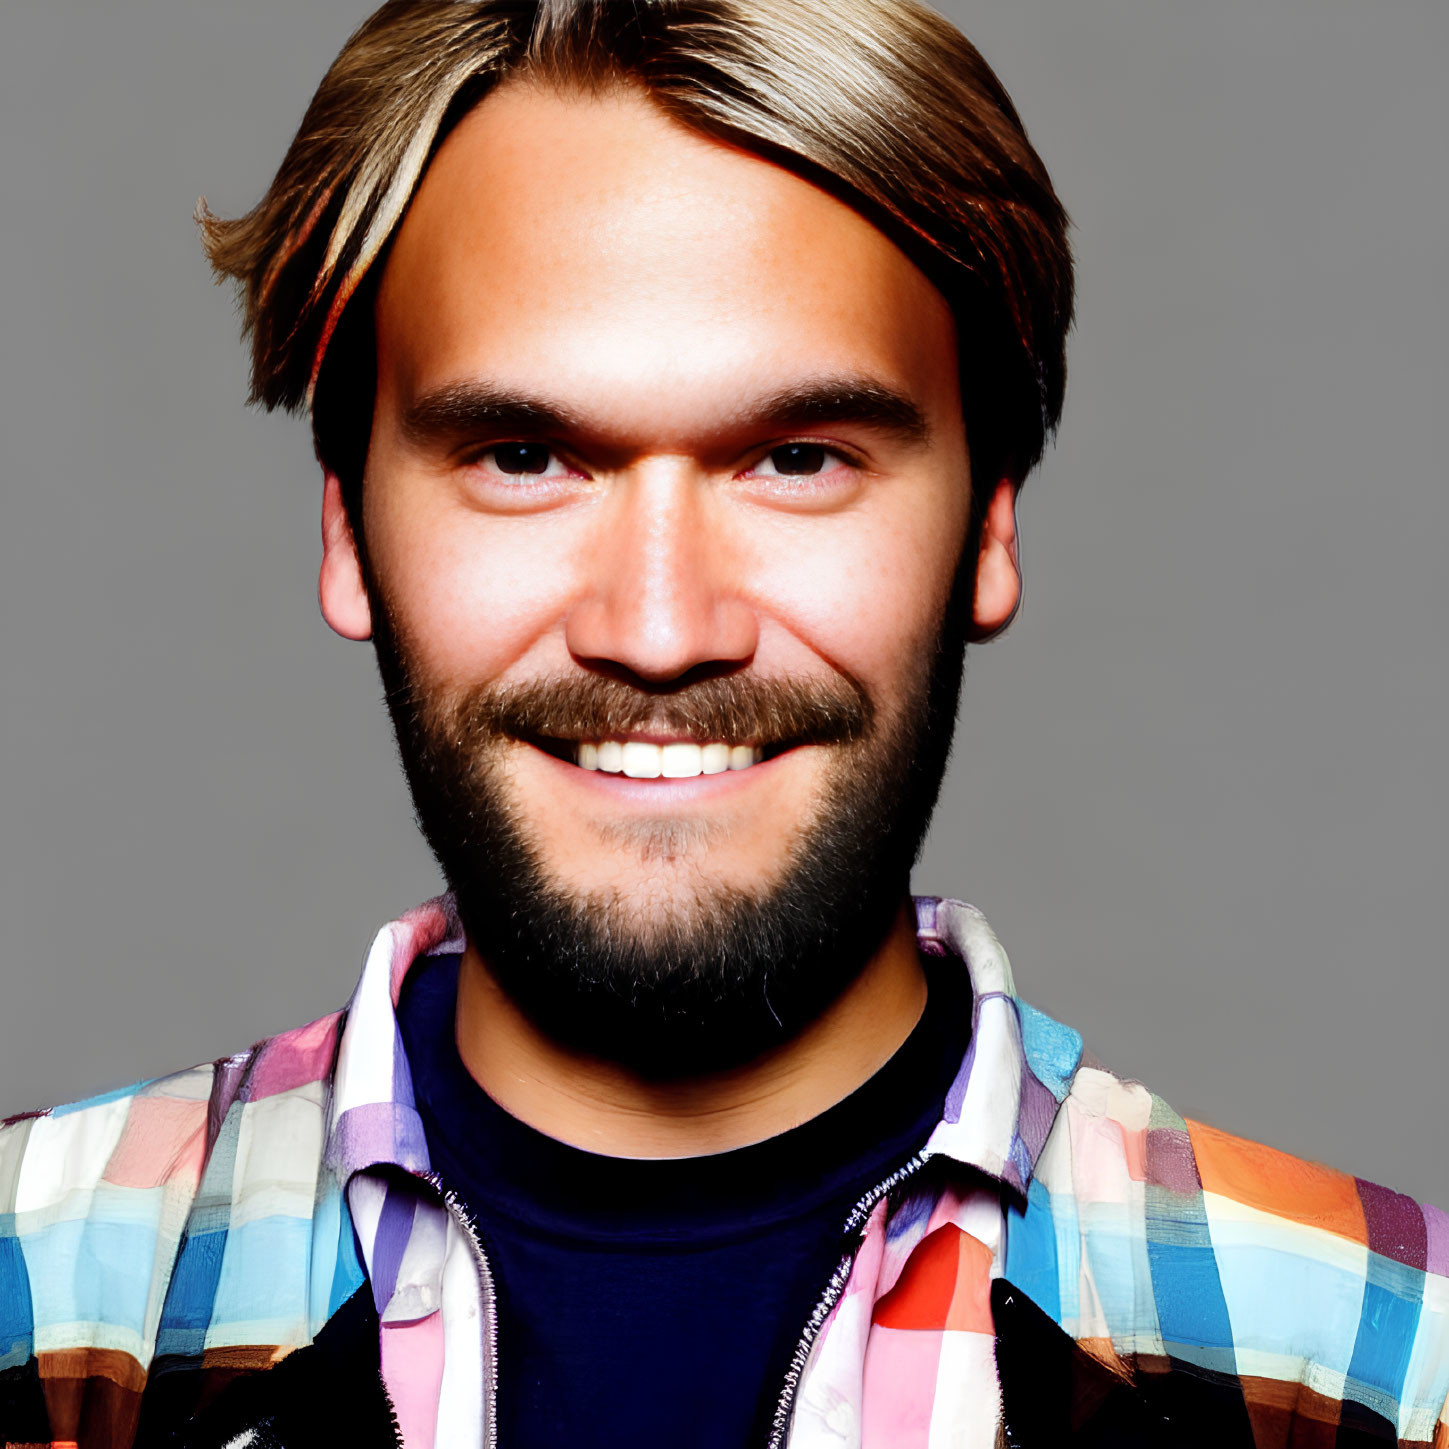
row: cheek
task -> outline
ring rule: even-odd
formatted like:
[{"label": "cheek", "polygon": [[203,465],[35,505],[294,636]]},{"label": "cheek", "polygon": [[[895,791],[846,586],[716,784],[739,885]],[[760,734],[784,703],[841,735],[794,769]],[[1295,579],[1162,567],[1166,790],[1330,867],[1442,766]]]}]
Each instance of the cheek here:
[{"label": "cheek", "polygon": [[795,540],[781,541],[762,559],[762,605],[807,652],[860,682],[882,707],[911,685],[939,631],[958,564],[965,528],[964,513],[959,524],[949,518],[939,523],[913,515],[846,520]]},{"label": "cheek", "polygon": [[560,661],[545,658],[554,623],[563,617],[571,584],[566,562],[561,561],[553,544],[525,521],[484,518],[467,513],[432,516],[417,508],[404,514],[407,524],[389,533],[387,545],[374,552],[374,567],[392,615],[408,643],[409,654],[430,679],[442,684],[474,684],[494,679],[532,654],[534,674],[557,669]]}]

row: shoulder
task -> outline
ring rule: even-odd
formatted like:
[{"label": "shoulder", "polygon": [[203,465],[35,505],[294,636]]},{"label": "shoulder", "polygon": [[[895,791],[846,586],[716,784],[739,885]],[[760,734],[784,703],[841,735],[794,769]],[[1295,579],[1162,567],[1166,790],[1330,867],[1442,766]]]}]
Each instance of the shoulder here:
[{"label": "shoulder", "polygon": [[279,1113],[295,1117],[301,1104],[323,1108],[338,1036],[339,1015],[335,1014],[257,1043],[245,1052],[42,1111],[23,1113],[0,1122],[0,1208],[5,1236],[31,1236],[53,1224],[84,1216],[100,1202],[127,1202],[117,1192],[193,1197],[229,1117],[254,1122]]},{"label": "shoulder", "polygon": [[1086,1348],[1123,1372],[1169,1366],[1237,1379],[1252,1412],[1337,1423],[1346,1403],[1387,1421],[1402,1440],[1431,1442],[1449,1389],[1449,1219],[1439,1210],[1354,1176],[1184,1118],[1140,1083],[1120,1078],[1080,1050],[1078,1037],[1020,1003],[1025,1064],[1057,1100],[1022,1210],[1013,1214],[1005,1275]]},{"label": "shoulder", "polygon": [[[159,1223],[161,1200],[178,1194],[189,1201],[199,1180],[208,1145],[211,1107],[218,1080],[233,1063],[225,1061],[198,1066],[72,1103],[6,1120],[0,1128],[0,1238],[19,1244],[27,1266],[66,1254],[65,1245],[85,1225],[109,1219],[116,1229],[106,1247],[119,1249],[121,1239],[133,1239]],[[245,1057],[233,1062],[244,1071]]]},{"label": "shoulder", "polygon": [[[0,1124],[0,1402],[7,1416],[39,1413],[37,1384],[45,1382],[44,1402],[80,1412],[87,1399],[105,1398],[107,1421],[133,1421],[149,1374],[157,1360],[187,1358],[212,1347],[298,1340],[312,1328],[307,1286],[318,1212],[337,1220],[340,1207],[322,1189],[327,1107],[340,1018],[333,1016],[259,1043],[244,1053]],[[274,1272],[293,1282],[278,1292],[268,1281]],[[68,1437],[54,1422],[47,1437]]]}]

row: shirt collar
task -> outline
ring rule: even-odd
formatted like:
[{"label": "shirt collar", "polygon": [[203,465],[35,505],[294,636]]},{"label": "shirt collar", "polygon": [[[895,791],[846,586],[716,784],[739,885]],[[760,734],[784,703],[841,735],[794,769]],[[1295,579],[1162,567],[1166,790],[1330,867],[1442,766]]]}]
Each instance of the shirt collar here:
[{"label": "shirt collar", "polygon": [[441,896],[426,902],[382,929],[375,937],[348,1006],[338,1051],[328,1126],[327,1160],[344,1180],[366,1167],[393,1166],[421,1175],[431,1168],[396,1015],[403,980],[415,961],[429,954],[462,951],[465,939],[451,896]]},{"label": "shirt collar", "polygon": [[1018,1000],[1007,955],[979,909],[959,901],[921,896],[915,900],[918,942],[925,953],[955,955],[966,965],[972,986],[972,1031],[967,1053],[946,1100],[943,1117],[927,1143],[924,1156],[942,1156],[985,1173],[1025,1197],[1040,1154],[1081,1053],[1081,1038]]},{"label": "shirt collar", "polygon": [[[1007,956],[979,909],[959,901],[920,896],[916,901],[918,942],[926,953],[957,956],[968,969],[973,996],[971,1043],[923,1155],[944,1157],[980,1171],[1024,1195],[1081,1048],[1081,1039],[1024,1006],[1017,998]],[[420,1174],[430,1171],[428,1153],[396,1017],[396,1007],[405,976],[414,962],[425,955],[461,952],[465,937],[450,895],[430,900],[382,929],[374,939],[349,1005],[339,1047],[328,1127],[327,1161],[344,1180],[362,1169],[389,1166]]]}]

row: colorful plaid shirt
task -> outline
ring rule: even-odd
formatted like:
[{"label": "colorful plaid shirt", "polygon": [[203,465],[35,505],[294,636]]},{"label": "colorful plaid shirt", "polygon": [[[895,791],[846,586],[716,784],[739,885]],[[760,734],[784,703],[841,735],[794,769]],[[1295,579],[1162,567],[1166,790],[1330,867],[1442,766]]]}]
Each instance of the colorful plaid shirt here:
[{"label": "colorful plaid shirt", "polygon": [[[847,1227],[851,1247],[802,1332],[774,1417],[770,1443],[800,1449],[964,1449],[1001,1444],[1449,1444],[1449,1217],[1380,1187],[1184,1120],[1139,1084],[1117,1078],[1083,1052],[1080,1037],[1017,999],[1006,957],[979,912],[955,901],[917,901],[921,949],[963,961],[974,993],[971,1043],[938,1125],[920,1152],[860,1202]],[[497,1345],[493,1279],[471,1223],[433,1179],[394,1012],[404,975],[420,955],[461,949],[459,926],[445,898],[422,907],[379,933],[346,1011],[264,1042],[239,1056],[6,1124],[0,1131],[0,1441],[119,1449],[147,1436],[169,1383],[201,1424],[209,1401],[307,1349],[349,1302],[366,1299],[395,1439],[409,1449],[492,1445]],[[287,1443],[271,1420],[215,1444]],[[174,1443],[213,1443],[183,1429]]]}]

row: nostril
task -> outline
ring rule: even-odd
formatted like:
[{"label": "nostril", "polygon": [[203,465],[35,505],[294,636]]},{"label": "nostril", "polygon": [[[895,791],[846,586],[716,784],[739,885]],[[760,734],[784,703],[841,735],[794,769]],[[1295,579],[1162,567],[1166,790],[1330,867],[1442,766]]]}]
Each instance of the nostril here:
[{"label": "nostril", "polygon": [[625,680],[647,690],[673,689],[696,680],[736,672],[752,663],[760,631],[752,608],[740,600],[712,600],[705,606],[669,610],[640,607],[636,601],[597,597],[582,602],[571,611],[565,625],[565,641],[575,662],[588,669]]}]

